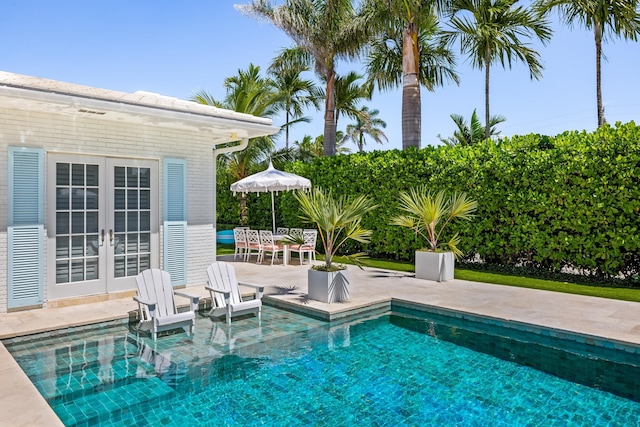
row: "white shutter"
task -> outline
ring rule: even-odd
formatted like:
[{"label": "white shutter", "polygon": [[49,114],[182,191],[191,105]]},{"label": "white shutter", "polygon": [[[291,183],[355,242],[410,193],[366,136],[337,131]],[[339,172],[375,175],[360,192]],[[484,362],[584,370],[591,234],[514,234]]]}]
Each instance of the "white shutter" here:
[{"label": "white shutter", "polygon": [[170,274],[172,286],[187,284],[187,216],[186,212],[187,196],[187,175],[186,171],[187,165],[185,160],[177,159],[164,159],[164,196],[163,253],[163,269]]}]

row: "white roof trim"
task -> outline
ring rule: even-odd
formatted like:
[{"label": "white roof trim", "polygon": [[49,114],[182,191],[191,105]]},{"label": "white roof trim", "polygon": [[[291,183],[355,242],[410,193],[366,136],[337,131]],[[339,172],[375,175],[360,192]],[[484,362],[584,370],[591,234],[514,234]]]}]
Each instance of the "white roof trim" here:
[{"label": "white roof trim", "polygon": [[274,127],[270,119],[258,117],[153,93],[141,91],[129,93],[96,88],[0,71],[0,107],[14,108],[50,112],[69,115],[90,115],[110,120],[151,124],[176,128],[197,128],[201,130],[209,130],[220,136],[230,140],[241,138],[252,138],[274,134],[279,131],[279,127]]}]

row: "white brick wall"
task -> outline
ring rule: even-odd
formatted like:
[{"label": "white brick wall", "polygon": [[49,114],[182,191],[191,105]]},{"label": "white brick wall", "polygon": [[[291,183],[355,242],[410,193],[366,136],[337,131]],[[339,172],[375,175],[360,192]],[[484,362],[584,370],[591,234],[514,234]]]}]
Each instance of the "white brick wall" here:
[{"label": "white brick wall", "polygon": [[[212,142],[209,134],[203,131],[179,130],[160,126],[142,125],[107,121],[100,117],[55,115],[0,108],[0,166],[3,171],[0,175],[0,313],[7,311],[7,242],[6,238],[7,224],[7,147],[12,146],[44,148],[48,152],[61,152],[105,156],[121,156],[159,160],[160,228],[162,224],[163,188],[162,159],[167,157],[187,159],[188,204],[187,208],[188,224],[188,279],[190,286],[206,283],[206,267],[214,259],[213,200],[214,191],[212,187],[213,165]],[[49,278],[45,277],[45,301],[47,298],[47,285]],[[48,202],[53,198],[45,197]]]}]

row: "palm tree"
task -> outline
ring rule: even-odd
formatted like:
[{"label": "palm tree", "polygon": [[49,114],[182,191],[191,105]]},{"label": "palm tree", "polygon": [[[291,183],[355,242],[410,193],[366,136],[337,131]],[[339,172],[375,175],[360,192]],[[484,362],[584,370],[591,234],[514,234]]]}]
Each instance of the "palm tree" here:
[{"label": "palm tree", "polygon": [[388,139],[381,128],[386,128],[386,122],[377,117],[379,111],[378,109],[370,110],[365,106],[361,108],[360,113],[356,118],[356,123],[354,124],[347,125],[346,130],[346,138],[352,140],[358,148],[361,153],[366,142],[365,136],[368,135],[378,143],[381,144]]},{"label": "palm tree", "polygon": [[270,0],[254,0],[249,4],[235,6],[242,12],[268,21],[288,34],[297,45],[314,59],[316,72],[326,83],[325,93],[324,134],[324,155],[334,155],[336,150],[335,89],[336,72],[335,67],[337,59],[356,59],[367,42],[373,29],[368,23],[373,14],[364,13],[369,9],[359,10],[355,8],[352,0],[287,0],[281,5],[273,5]]},{"label": "palm tree", "polygon": [[640,17],[637,0],[540,0],[538,7],[541,13],[545,13],[553,9],[557,9],[566,24],[571,28],[576,21],[594,34],[596,53],[596,84],[598,127],[602,126],[606,121],[604,115],[604,109],[602,100],[601,77],[602,42],[606,38],[607,34],[624,39],[636,41],[640,32]]},{"label": "palm tree", "polygon": [[[323,156],[324,152],[324,135],[319,135],[315,138],[309,135],[305,135],[301,141],[295,141],[293,145],[296,147],[293,150],[292,160],[299,160],[305,162],[311,162],[314,158]],[[351,150],[347,147],[344,146],[347,140],[342,131],[336,131],[336,154],[348,154]]]},{"label": "palm tree", "polygon": [[539,54],[520,39],[525,38],[529,39],[535,36],[544,44],[551,38],[551,31],[547,20],[532,11],[521,6],[514,6],[517,0],[453,0],[450,25],[454,30],[445,32],[446,36],[451,44],[459,39],[461,52],[471,57],[472,67],[485,70],[485,138],[490,138],[489,80],[490,80],[490,65],[499,62],[504,68],[506,64],[511,68],[512,59],[519,59],[529,66],[530,78],[540,79],[543,67],[539,60]]},{"label": "palm tree", "polygon": [[[196,102],[262,117],[272,117],[278,112],[275,103],[277,96],[269,81],[260,76],[260,67],[250,64],[248,70],[238,70],[238,75],[226,78],[224,84],[226,91],[225,99],[219,102],[209,93],[203,90],[199,91],[190,99]],[[220,164],[228,169],[235,180],[240,180],[254,172],[267,161],[275,147],[271,137],[261,137],[250,140],[246,150],[225,154],[219,157]],[[240,224],[244,226],[248,220],[246,194],[240,192],[239,196],[240,208]]]},{"label": "palm tree", "polygon": [[434,195],[427,185],[421,185],[400,194],[400,208],[404,213],[391,218],[391,224],[410,228],[418,235],[422,236],[428,243],[428,250],[435,251],[443,247],[454,253],[456,258],[464,254],[458,247],[460,242],[459,233],[455,233],[448,242],[440,243],[440,238],[444,230],[451,221],[457,218],[464,220],[469,220],[473,217],[478,205],[477,201],[470,199],[465,193],[448,196],[442,190]]},{"label": "palm tree", "polygon": [[364,100],[370,100],[372,94],[371,85],[365,84],[359,84],[358,80],[363,79],[364,76],[352,71],[343,76],[337,76],[335,83],[335,117],[336,127],[341,114],[352,119],[357,119],[360,113],[359,105]]},{"label": "palm tree", "polygon": [[379,11],[377,22],[382,32],[374,39],[367,60],[367,68],[370,79],[383,91],[402,85],[402,129],[403,149],[413,146],[421,148],[421,104],[420,85],[431,91],[446,81],[460,82],[455,70],[455,57],[445,44],[436,40],[439,32],[439,24],[435,12],[445,8],[450,0],[373,0]]},{"label": "palm tree", "polygon": [[323,152],[323,146],[317,144],[313,137],[309,135],[305,135],[300,141],[294,141],[295,159],[305,162],[310,162],[316,157],[322,156]]},{"label": "palm tree", "polygon": [[[485,126],[478,120],[476,109],[474,109],[469,123],[467,123],[462,115],[452,114],[450,116],[458,128],[454,133],[452,137],[442,138],[439,134],[438,137],[444,144],[452,146],[454,145],[469,146],[486,139],[485,134]],[[490,125],[490,136],[498,136],[501,132],[496,129],[496,125],[505,121],[506,121],[506,117],[493,115],[495,116],[491,116]]]},{"label": "palm tree", "polygon": [[322,92],[312,80],[303,79],[300,74],[310,69],[301,63],[297,66],[283,67],[278,65],[278,56],[268,70],[271,80],[271,84],[277,93],[277,97],[276,105],[285,112],[285,149],[289,149],[289,128],[297,123],[310,121],[309,117],[303,117],[303,112],[305,108],[312,107],[319,108],[319,101],[323,96]]},{"label": "palm tree", "polygon": [[317,266],[314,268],[326,271],[334,271],[342,268],[332,266],[333,258],[342,245],[350,240],[365,244],[370,242],[372,231],[362,228],[361,221],[365,215],[378,207],[372,198],[362,195],[352,197],[342,196],[334,197],[331,190],[325,191],[319,187],[314,187],[310,192],[296,191],[293,195],[300,204],[301,218],[306,221],[315,225],[318,230],[325,254],[325,261],[322,267]]}]

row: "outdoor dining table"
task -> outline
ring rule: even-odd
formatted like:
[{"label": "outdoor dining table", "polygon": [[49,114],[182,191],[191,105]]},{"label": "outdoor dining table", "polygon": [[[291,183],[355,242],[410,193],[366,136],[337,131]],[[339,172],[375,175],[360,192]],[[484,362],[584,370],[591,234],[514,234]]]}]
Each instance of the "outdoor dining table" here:
[{"label": "outdoor dining table", "polygon": [[286,266],[289,264],[291,257],[291,253],[289,249],[289,244],[285,242],[286,243],[282,243],[282,241],[290,237],[289,235],[285,235],[283,234],[279,235],[277,234],[273,234],[273,238],[274,242],[280,242],[283,246],[283,265]]}]

